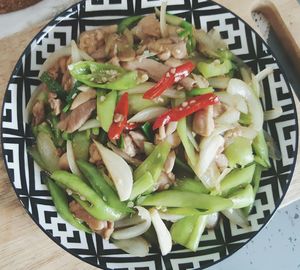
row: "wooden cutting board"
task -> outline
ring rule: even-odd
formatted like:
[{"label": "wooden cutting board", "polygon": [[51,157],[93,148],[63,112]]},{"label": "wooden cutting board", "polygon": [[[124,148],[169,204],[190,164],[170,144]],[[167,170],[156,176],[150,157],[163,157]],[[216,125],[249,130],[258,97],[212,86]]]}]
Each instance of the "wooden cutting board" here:
[{"label": "wooden cutting board", "polygon": [[[4,270],[8,270],[12,269],[16,270],[27,269],[35,270],[58,269],[70,269],[74,270],[97,269],[74,257],[58,246],[50,239],[38,228],[27,214],[19,202],[8,179],[3,160],[0,161],[0,252],[1,256],[0,261],[0,269]],[[269,20],[273,26],[281,40],[284,40],[287,47],[287,53],[295,60],[294,62],[298,69],[300,75],[300,54],[299,50],[300,40],[300,6],[296,0],[276,0],[270,1],[260,0],[256,1],[246,0],[215,0],[219,3],[230,9],[240,16],[254,28],[257,26],[252,19],[251,12],[254,10],[261,10]],[[44,22],[31,28],[7,38],[0,40],[0,61],[1,65],[0,74],[0,104],[2,102],[8,80],[15,64],[25,47],[46,22]],[[292,183],[284,201],[283,205],[290,203],[300,197],[300,162],[298,160]],[[299,103],[297,99],[297,108],[300,114]]]}]

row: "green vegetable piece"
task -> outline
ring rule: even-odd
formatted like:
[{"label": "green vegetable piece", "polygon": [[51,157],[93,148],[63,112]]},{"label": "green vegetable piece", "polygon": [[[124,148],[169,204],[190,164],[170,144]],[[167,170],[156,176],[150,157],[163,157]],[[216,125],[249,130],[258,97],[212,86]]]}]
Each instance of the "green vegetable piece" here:
[{"label": "green vegetable piece", "polygon": [[72,144],[75,157],[75,159],[88,160],[89,156],[89,150],[90,142],[89,138],[86,137],[86,132],[84,131],[80,132],[76,132],[73,137],[72,140]]},{"label": "green vegetable piece", "polygon": [[118,96],[116,91],[112,91],[105,95],[103,102],[102,100],[102,96],[97,93],[97,114],[98,120],[99,120],[104,131],[108,132],[109,129],[113,121],[114,112]]},{"label": "green vegetable piece", "polygon": [[223,60],[223,61],[227,59],[228,60],[233,61],[235,58],[234,54],[228,49],[218,49],[217,52],[218,57],[222,60]]},{"label": "green vegetable piece", "polygon": [[100,129],[100,131],[99,140],[101,144],[106,145],[106,144],[108,141],[108,137],[107,132],[106,132],[102,129]]},{"label": "green vegetable piece", "polygon": [[75,95],[79,92],[79,91],[78,87],[82,85],[82,83],[78,81],[77,80],[74,84],[73,88],[71,90],[68,94],[65,100],[66,100],[66,104],[63,109],[63,112],[67,112],[70,108],[72,104],[74,96]]},{"label": "green vegetable piece", "polygon": [[230,199],[233,203],[233,204],[232,208],[237,209],[246,207],[253,204],[255,195],[253,189],[252,185],[248,184],[245,188],[238,190],[229,196],[231,197],[227,198]]},{"label": "green vegetable piece", "polygon": [[193,192],[182,191],[174,190],[165,190],[167,191],[158,192],[147,196],[139,202],[143,206],[147,206],[180,207],[195,208],[199,209],[204,210],[209,213],[220,211],[232,207],[233,204],[231,200],[223,198],[218,196],[214,196],[205,194],[200,194]]},{"label": "green vegetable piece", "polygon": [[[256,165],[252,181],[253,189],[253,193],[254,199],[255,201],[255,197],[258,191],[261,179],[262,171],[263,171],[263,167],[258,164],[256,164]],[[243,209],[242,209],[244,214],[247,216],[249,215],[253,207],[254,201],[253,203]]]},{"label": "green vegetable piece", "polygon": [[77,160],[77,164],[80,170],[83,174],[88,180],[92,187],[101,198],[105,201],[106,201],[109,206],[125,214],[131,212],[131,209],[127,207],[125,203],[120,201],[118,196],[114,189],[109,185],[105,179],[104,173],[91,164],[87,162],[82,160]]},{"label": "green vegetable piece", "polygon": [[126,28],[130,29],[132,27],[137,23],[144,17],[142,16],[131,16],[129,17],[128,17],[122,20],[118,26],[117,32],[119,33],[123,33]]},{"label": "green vegetable piece", "polygon": [[[182,18],[175,15],[169,14],[167,12],[166,17],[166,22],[169,24],[176,26],[181,26],[181,25],[184,20]],[[158,14],[159,16],[159,13]]]},{"label": "green vegetable piece", "polygon": [[48,177],[46,177],[46,183],[51,195],[54,204],[56,208],[59,215],[66,221],[78,229],[84,231],[88,233],[92,233],[90,229],[79,221],[79,220],[74,217],[69,208],[67,196],[65,192]]},{"label": "green vegetable piece", "polygon": [[63,88],[56,80],[52,79],[50,75],[46,72],[45,72],[41,75],[40,80],[44,83],[45,83],[50,91],[57,93],[57,95],[61,98],[65,97],[66,92],[65,92]]},{"label": "green vegetable piece", "polygon": [[198,63],[197,67],[199,71],[205,78],[209,78],[227,74],[228,73],[229,73],[233,66],[232,65],[231,61],[225,59],[223,63],[219,63],[215,61],[211,62],[212,63],[200,62]]},{"label": "green vegetable piece", "polygon": [[94,128],[92,128],[92,134],[96,136],[98,136],[100,133],[100,129],[96,127]]},{"label": "green vegetable piece", "polygon": [[143,234],[143,237],[148,241],[146,242],[150,243],[152,247],[159,247],[159,245],[156,232],[152,224],[149,229]]},{"label": "green vegetable piece", "polygon": [[181,160],[179,159],[181,158],[176,157],[175,162],[175,166],[174,164],[175,170],[181,171],[180,172],[184,171],[188,173],[188,174],[195,175],[194,171],[186,164]]},{"label": "green vegetable piece", "polygon": [[41,169],[46,170],[46,166],[43,161],[41,156],[36,146],[32,146],[27,148],[27,151],[29,154],[34,160],[41,168]]},{"label": "green vegetable piece", "polygon": [[173,215],[190,216],[202,214],[199,210],[192,208],[185,208],[181,207],[177,207],[175,208],[169,208],[163,213]]},{"label": "green vegetable piece", "polygon": [[146,108],[152,107],[155,106],[163,106],[167,104],[169,100],[170,99],[168,99],[164,97],[161,99],[159,99],[157,103],[152,100],[146,99],[143,98],[143,94],[131,94],[128,96],[129,108],[129,114],[135,114]]},{"label": "green vegetable piece", "polygon": [[251,183],[254,174],[255,168],[255,164],[253,164],[249,166],[241,169],[235,169],[225,176],[221,183],[220,188],[222,194],[227,194],[232,190],[238,187],[241,187]]},{"label": "green vegetable piece", "polygon": [[172,188],[176,190],[195,192],[198,193],[206,194],[210,193],[209,192],[202,183],[201,181],[189,178],[184,178],[186,179],[178,180],[176,181],[176,185]]},{"label": "green vegetable piece", "polygon": [[149,156],[152,152],[154,150],[155,146],[153,143],[145,141],[144,144],[144,150],[146,155]]},{"label": "green vegetable piece", "polygon": [[62,136],[63,140],[67,141],[68,140],[72,140],[72,136],[73,137],[71,133],[68,133],[64,131],[62,134]]},{"label": "green vegetable piece", "polygon": [[132,192],[130,198],[130,200],[133,200],[140,195],[152,188],[154,183],[153,180],[153,178],[150,172],[147,172],[139,178],[134,182]]},{"label": "green vegetable piece", "polygon": [[136,180],[143,176],[146,172],[150,172],[152,176],[154,184],[155,183],[156,183],[160,175],[171,148],[170,144],[166,141],[164,141],[157,145],[153,151],[133,173],[134,177],[135,181]]},{"label": "green vegetable piece", "polygon": [[251,141],[248,139],[244,137],[235,137],[230,145],[225,149],[224,153],[226,156],[228,160],[230,168],[231,167],[235,167],[238,165],[242,166],[242,167],[254,161],[254,158],[252,150]]},{"label": "green vegetable piece", "polygon": [[252,119],[251,114],[248,114],[240,113],[240,116],[239,123],[246,126],[250,125],[252,123]]},{"label": "green vegetable piece", "polygon": [[187,96],[191,96],[189,97],[195,96],[211,93],[215,92],[213,91],[215,90],[211,87],[206,87],[208,88],[197,88],[190,90],[192,91],[187,92]]},{"label": "green vegetable piece", "polygon": [[150,142],[153,142],[154,138],[153,130],[152,129],[152,125],[148,122],[144,123],[141,127],[141,129],[146,137]]},{"label": "green vegetable piece", "polygon": [[117,145],[119,149],[124,149],[125,147],[125,143],[123,134],[121,134],[120,137],[121,138],[117,140]]},{"label": "green vegetable piece", "polygon": [[44,132],[39,132],[37,135],[36,141],[37,145],[37,148],[46,170],[50,172],[52,172],[58,169],[59,169],[59,158],[57,150],[49,134]]},{"label": "green vegetable piece", "polygon": [[59,122],[58,117],[54,115],[51,115],[50,120],[51,127],[52,133],[53,134],[52,137],[53,140],[55,145],[58,147],[62,146],[64,142],[62,137],[62,133],[60,129],[57,126]]},{"label": "green vegetable piece", "polygon": [[[108,220],[112,221],[120,219],[123,215],[121,212],[108,206],[98,195],[94,190],[90,187],[80,178],[78,176],[68,172],[60,170],[52,172],[51,178],[56,182],[62,184],[68,188],[74,193],[73,197],[86,211],[97,219],[104,220]],[[85,197],[86,202],[79,198]],[[81,194],[79,195],[75,194]]]},{"label": "green vegetable piece", "polygon": [[173,224],[171,228],[171,234],[173,241],[195,252],[198,247],[200,240],[201,236],[203,233],[205,228],[206,222],[206,216],[196,215],[192,216],[188,216],[181,219]]},{"label": "green vegetable piece", "polygon": [[115,90],[125,90],[136,86],[137,82],[137,71],[131,71],[129,72],[122,68],[111,64],[105,63],[99,63],[91,61],[80,61],[69,66],[70,74],[77,80],[91,87],[108,89]]},{"label": "green vegetable piece", "polygon": [[254,140],[252,145],[255,153],[259,159],[257,159],[261,162],[259,162],[262,166],[266,168],[270,168],[271,165],[270,164],[269,157],[268,148],[264,135],[263,130],[261,130],[257,135],[255,139]]},{"label": "green vegetable piece", "polygon": [[198,158],[193,145],[189,139],[187,135],[187,131],[186,118],[182,118],[178,123],[177,127],[177,131],[183,145],[188,158],[192,166],[194,166],[197,164],[197,160]]}]

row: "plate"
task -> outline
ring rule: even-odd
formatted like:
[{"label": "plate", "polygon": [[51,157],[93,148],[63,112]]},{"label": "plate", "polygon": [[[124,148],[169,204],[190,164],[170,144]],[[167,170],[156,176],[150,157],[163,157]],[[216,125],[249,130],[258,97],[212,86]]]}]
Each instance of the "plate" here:
[{"label": "plate", "polygon": [[106,269],[203,269],[227,257],[246,244],[270,220],[283,198],[289,185],[295,167],[298,142],[298,123],[295,105],[290,87],[282,70],[276,58],[266,43],[240,18],[223,7],[211,1],[203,0],[181,0],[168,2],[168,11],[185,18],[199,28],[207,30],[216,27],[229,44],[229,48],[249,65],[255,74],[268,66],[274,68],[274,73],[263,81],[264,94],[261,102],[266,111],[278,106],[282,107],[284,113],[280,118],[266,122],[263,128],[268,131],[278,144],[282,154],[282,159],[278,161],[271,160],[272,166],[269,170],[264,172],[253,211],[249,218],[251,225],[251,230],[246,230],[231,224],[225,219],[213,230],[205,232],[197,252],[191,252],[178,245],[174,246],[171,253],[166,256],[162,257],[158,250],[151,248],[150,255],[144,258],[134,257],[117,248],[113,244],[103,240],[94,234],[90,235],[80,232],[60,218],[55,209],[46,187],[41,181],[40,169],[26,153],[26,147],[33,142],[28,125],[23,121],[25,108],[32,92],[40,82],[37,77],[42,64],[52,52],[70,43],[72,39],[76,40],[80,32],[91,29],[101,25],[107,25],[119,22],[124,17],[133,15],[153,13],[153,6],[159,6],[161,1],[141,0],[88,0],[72,6],[54,19],[31,41],[18,61],[8,84],[3,104],[2,119],[2,143],[4,159],[9,177],[17,195],[25,209],[34,221],[50,238],[67,251],[84,261],[98,267]]}]

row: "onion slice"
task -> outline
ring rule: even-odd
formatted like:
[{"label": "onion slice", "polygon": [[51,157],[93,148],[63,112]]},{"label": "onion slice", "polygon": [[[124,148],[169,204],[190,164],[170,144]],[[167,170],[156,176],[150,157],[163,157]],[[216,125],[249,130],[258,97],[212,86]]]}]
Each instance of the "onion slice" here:
[{"label": "onion slice", "polygon": [[271,74],[273,73],[274,69],[270,67],[266,67],[265,69],[259,72],[256,76],[256,78],[258,81],[259,82],[266,78],[267,77]]},{"label": "onion slice", "polygon": [[246,83],[241,80],[237,79],[231,79],[229,82],[227,89],[227,92],[233,95],[237,94],[242,96],[247,100],[248,106],[249,111],[252,117],[252,123],[250,126],[257,131],[260,131],[262,128],[264,119],[263,118],[263,110],[259,100],[255,95],[251,89]]},{"label": "onion slice", "polygon": [[167,254],[171,251],[172,247],[172,240],[171,235],[166,226],[160,217],[159,213],[158,212],[155,208],[153,208],[149,210],[152,222],[152,223],[156,232],[161,252],[163,256]]},{"label": "onion slice", "polygon": [[163,107],[150,107],[142,110],[136,114],[127,121],[128,123],[132,123],[137,122],[135,123],[141,122],[145,122],[150,121],[155,119],[162,114],[167,111],[167,108]]},{"label": "onion slice", "polygon": [[217,92],[217,95],[222,103],[224,103],[229,106],[236,109],[241,112],[245,114],[249,113],[248,112],[248,108],[247,104],[245,100],[242,96],[238,95],[232,95],[224,91],[220,92]]},{"label": "onion slice", "polygon": [[223,210],[221,213],[229,219],[231,223],[235,224],[245,229],[249,229],[250,228],[249,223],[247,219],[242,212],[241,209],[234,209],[230,208],[230,209]]},{"label": "onion slice", "polygon": [[185,217],[182,215],[171,214],[165,213],[161,211],[159,211],[159,215],[162,220],[170,221],[171,222],[175,222]]},{"label": "onion slice", "polygon": [[67,140],[66,146],[67,158],[68,162],[71,172],[79,176],[81,175],[80,171],[77,165],[75,160],[75,156],[73,151],[72,142],[69,140]]},{"label": "onion slice", "polygon": [[162,1],[161,5],[160,14],[160,29],[162,37],[165,38],[168,36],[166,20],[166,15],[167,1]]},{"label": "onion slice", "polygon": [[113,238],[117,240],[127,239],[142,235],[144,233],[150,228],[151,224],[151,219],[149,211],[143,207],[138,206],[134,207],[138,210],[138,215],[142,218],[143,222],[142,222],[130,227],[121,228],[115,231],[112,235]]},{"label": "onion slice", "polygon": [[149,243],[142,237],[140,236],[129,239],[119,240],[113,240],[113,243],[118,247],[128,253],[134,256],[140,257],[144,257],[148,255],[149,253]]},{"label": "onion slice", "polygon": [[98,150],[109,173],[110,174],[116,188],[118,194],[121,201],[125,201],[129,199],[131,194],[133,183],[133,177],[132,172],[130,166],[126,163],[124,159],[98,142],[94,140],[94,142]]},{"label": "onion slice", "polygon": [[88,129],[97,128],[101,127],[101,123],[96,119],[91,119],[89,120],[77,130],[79,131],[83,131]]},{"label": "onion slice", "polygon": [[219,218],[219,213],[217,212],[210,214],[205,217],[207,217],[206,220],[206,228],[208,229],[212,229],[217,225]]},{"label": "onion slice", "polygon": [[264,120],[266,121],[273,120],[280,117],[283,113],[283,112],[282,108],[278,106],[279,107],[274,107],[274,109],[270,110],[264,112]]}]

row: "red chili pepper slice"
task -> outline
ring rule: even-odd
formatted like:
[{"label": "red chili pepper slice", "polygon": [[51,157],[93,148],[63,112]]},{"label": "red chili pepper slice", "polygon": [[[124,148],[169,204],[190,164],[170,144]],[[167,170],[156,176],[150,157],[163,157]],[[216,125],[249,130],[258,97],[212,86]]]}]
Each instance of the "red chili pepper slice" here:
[{"label": "red chili pepper slice", "polygon": [[173,85],[173,84],[178,82],[188,76],[192,71],[195,67],[195,65],[190,61],[189,61],[175,68],[170,68],[168,72],[162,77],[160,81],[146,92],[143,96],[144,99],[153,99],[161,95],[165,90]]},{"label": "red chili pepper slice", "polygon": [[133,122],[129,123],[127,122],[125,126],[125,130],[130,131],[134,130],[140,126],[140,123],[135,123]]},{"label": "red chili pepper slice", "polygon": [[215,95],[211,93],[207,94],[206,94],[194,97],[184,102],[180,105],[171,109],[159,116],[156,120],[153,125],[153,130],[165,125],[172,121],[177,121],[184,117],[190,115],[195,112],[208,106],[211,105],[219,103],[219,98]]},{"label": "red chili pepper slice", "polygon": [[126,91],[121,97],[116,106],[114,113],[114,117],[113,122],[110,127],[108,132],[108,136],[110,140],[112,140],[119,139],[122,132],[125,127],[127,122],[128,112],[128,94]]}]

